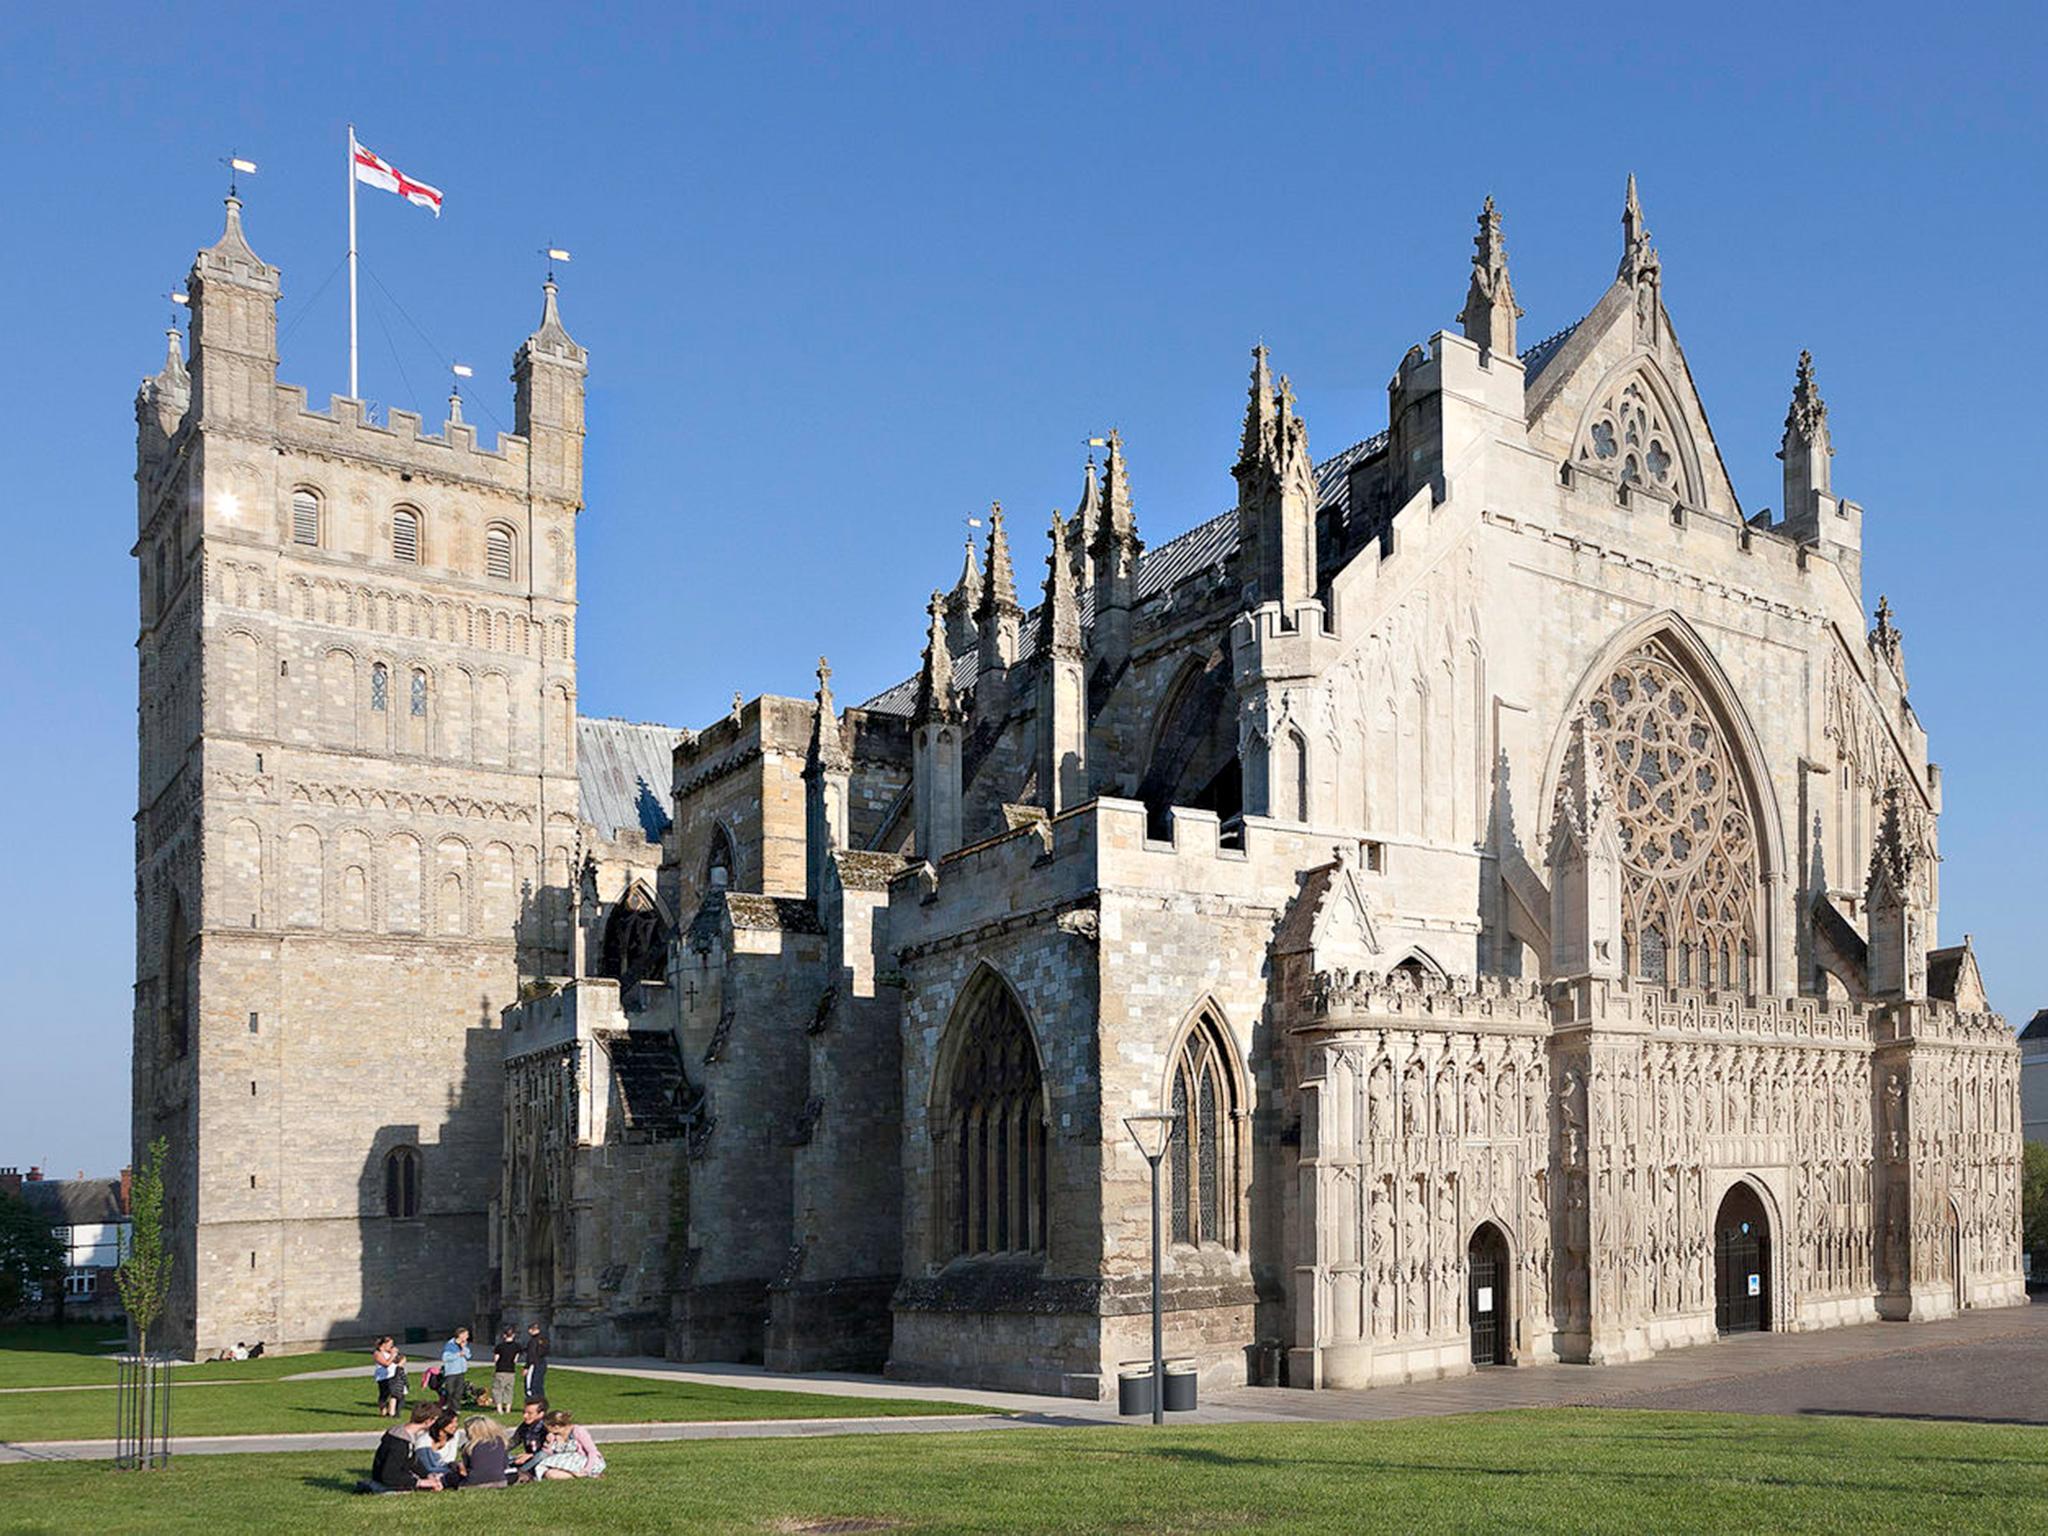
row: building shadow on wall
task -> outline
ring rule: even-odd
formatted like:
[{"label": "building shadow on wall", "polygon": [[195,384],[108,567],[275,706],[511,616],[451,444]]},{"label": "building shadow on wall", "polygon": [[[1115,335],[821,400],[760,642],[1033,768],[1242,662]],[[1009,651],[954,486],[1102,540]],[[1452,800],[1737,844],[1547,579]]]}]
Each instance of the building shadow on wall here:
[{"label": "building shadow on wall", "polygon": [[[402,1344],[439,1346],[456,1325],[468,1325],[484,1340],[493,1320],[477,1313],[497,1292],[493,1261],[493,1219],[500,1183],[502,1048],[492,998],[479,994],[477,1021],[465,1027],[460,1078],[449,1086],[438,1118],[395,1119],[378,1127],[363,1158],[356,1189],[361,1305],[355,1317],[334,1323],[330,1343],[362,1342],[389,1333]],[[429,1361],[421,1351],[410,1350],[414,1387]],[[402,1063],[390,1063],[362,1091],[376,1093],[375,1083],[402,1071]]]}]

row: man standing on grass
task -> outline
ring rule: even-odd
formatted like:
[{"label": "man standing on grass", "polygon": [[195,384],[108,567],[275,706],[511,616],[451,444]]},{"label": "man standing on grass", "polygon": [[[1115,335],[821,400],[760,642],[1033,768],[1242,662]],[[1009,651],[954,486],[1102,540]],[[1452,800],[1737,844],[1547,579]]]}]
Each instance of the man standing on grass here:
[{"label": "man standing on grass", "polygon": [[498,1410],[507,1411],[520,1401],[519,1380],[522,1347],[518,1340],[515,1327],[506,1324],[493,1350],[492,1403]]},{"label": "man standing on grass", "polygon": [[527,1367],[526,1397],[531,1398],[543,1397],[545,1392],[545,1375],[549,1344],[538,1323],[529,1323],[525,1355]]},{"label": "man standing on grass", "polygon": [[444,1407],[462,1404],[466,1398],[466,1374],[470,1359],[470,1330],[466,1327],[458,1327],[444,1346],[441,1357],[440,1401]]}]

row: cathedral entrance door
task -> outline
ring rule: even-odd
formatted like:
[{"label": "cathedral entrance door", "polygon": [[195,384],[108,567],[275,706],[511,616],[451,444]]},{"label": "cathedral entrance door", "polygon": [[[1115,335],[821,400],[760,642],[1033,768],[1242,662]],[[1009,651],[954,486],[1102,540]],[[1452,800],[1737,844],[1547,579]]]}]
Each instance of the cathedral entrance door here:
[{"label": "cathedral entrance door", "polygon": [[1471,1358],[1475,1366],[1508,1365],[1511,1319],[1507,1296],[1512,1274],[1506,1241],[1499,1228],[1489,1222],[1481,1225],[1473,1235],[1468,1250],[1468,1314],[1470,1322]]},{"label": "cathedral entrance door", "polygon": [[1715,1243],[1716,1328],[1723,1334],[1767,1330],[1770,1324],[1768,1220],[1761,1201],[1752,1187],[1739,1181],[1724,1197],[1716,1220]]}]

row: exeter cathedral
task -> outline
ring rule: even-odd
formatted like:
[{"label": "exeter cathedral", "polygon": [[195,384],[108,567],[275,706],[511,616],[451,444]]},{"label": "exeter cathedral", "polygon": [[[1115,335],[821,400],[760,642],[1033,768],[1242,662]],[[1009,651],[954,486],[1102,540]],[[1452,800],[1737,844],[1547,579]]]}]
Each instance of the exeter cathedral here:
[{"label": "exeter cathedral", "polygon": [[578,715],[576,645],[586,366],[552,285],[512,367],[515,426],[487,447],[453,401],[440,427],[339,396],[319,407],[277,375],[278,272],[253,251],[237,204],[189,273],[190,327],[138,394],[139,753],[134,1133],[169,1140],[174,1344],[299,1346],[539,1319],[565,1354],[658,1354],[1100,1397],[1149,1350],[1150,1173],[1125,1118],[1171,1115],[1164,1202],[1166,1348],[1212,1382],[1351,1387],[1545,1360],[1614,1362],[1728,1333],[1921,1319],[2020,1302],[2018,1055],[1968,945],[1938,935],[1940,775],[1911,702],[1898,617],[1861,582],[1863,507],[1834,491],[1828,409],[1801,353],[1783,426],[1781,506],[1744,510],[1710,432],[1631,181],[1616,273],[1581,319],[1530,345],[1490,200],[1458,321],[1394,361],[1384,428],[1318,460],[1300,403],[1258,347],[1222,508],[1140,509],[1143,467],[1115,434],[1046,529],[991,514],[890,689],[863,702],[759,695],[686,730]]}]

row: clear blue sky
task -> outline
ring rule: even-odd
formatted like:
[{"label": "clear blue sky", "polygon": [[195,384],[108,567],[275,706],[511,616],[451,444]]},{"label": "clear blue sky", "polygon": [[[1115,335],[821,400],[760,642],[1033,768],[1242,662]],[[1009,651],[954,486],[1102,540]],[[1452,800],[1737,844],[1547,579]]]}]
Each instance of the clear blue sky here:
[{"label": "clear blue sky", "polygon": [[537,316],[538,246],[568,245],[563,314],[592,357],[579,685],[585,712],[702,725],[735,689],[805,693],[820,649],[855,700],[914,667],[926,592],[956,574],[963,519],[1000,496],[1027,532],[1076,495],[1086,436],[1119,425],[1129,444],[1142,531],[1154,543],[1228,506],[1248,346],[1263,335],[1293,378],[1320,454],[1382,427],[1385,383],[1406,346],[1449,324],[1462,302],[1476,206],[1497,197],[1531,341],[1577,318],[1613,276],[1624,174],[1638,172],[1672,310],[1745,505],[1778,504],[1776,447],[1798,349],[1813,349],[1836,437],[1835,486],[1866,505],[1868,596],[1889,592],[1906,634],[1913,695],[1947,775],[1943,936],[1973,932],[1996,1003],[2014,1018],[2048,1003],[2041,656],[2043,263],[2044,33],[2040,6],[1722,6],[1668,32],[1656,7],[1291,5],[696,7],[503,4],[436,11],[375,6],[8,7],[0,19],[0,144],[7,167],[4,417],[12,443],[1,761],[12,839],[0,901],[0,1162],[111,1171],[125,1156],[131,968],[135,585],[132,394],[161,356],[167,292],[218,230],[227,151],[262,163],[245,192],[252,243],[284,272],[282,375],[320,399],[346,389],[344,129],[448,195],[443,219],[364,193],[364,394],[438,418],[451,357],[476,366],[472,421],[509,420],[508,358]]}]

